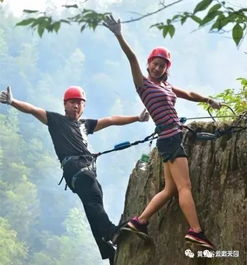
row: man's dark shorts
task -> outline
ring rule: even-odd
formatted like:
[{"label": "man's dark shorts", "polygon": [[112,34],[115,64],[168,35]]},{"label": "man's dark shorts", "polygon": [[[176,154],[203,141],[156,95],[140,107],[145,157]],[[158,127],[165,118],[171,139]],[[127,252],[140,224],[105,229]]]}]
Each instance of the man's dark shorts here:
[{"label": "man's dark shorts", "polygon": [[183,136],[182,133],[179,133],[175,135],[167,138],[159,139],[157,141],[156,145],[161,156],[162,156],[163,162],[167,162],[170,161],[172,162],[176,159],[174,158],[183,157],[187,157],[187,155],[184,149],[184,147],[182,141]]}]

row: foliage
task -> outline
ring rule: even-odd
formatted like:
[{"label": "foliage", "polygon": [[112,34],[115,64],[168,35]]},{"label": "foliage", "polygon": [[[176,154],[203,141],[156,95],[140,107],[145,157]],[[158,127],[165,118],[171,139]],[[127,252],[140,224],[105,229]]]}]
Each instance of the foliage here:
[{"label": "foliage", "polygon": [[[8,106],[1,104],[0,109],[0,237],[0,265],[13,265],[45,265],[85,264],[91,265],[99,264],[100,258],[85,217],[81,217],[83,210],[79,199],[68,190],[64,192],[64,185],[56,186],[62,173],[55,155],[46,127],[29,115],[23,114]],[[0,16],[6,18],[0,21],[0,53],[1,57],[0,68],[1,91],[8,83],[12,86],[15,97],[24,100],[53,111],[63,112],[63,105],[61,99],[63,88],[72,83],[82,83],[84,78],[84,54],[75,46],[79,38],[74,35],[76,29],[67,29],[68,42],[64,41],[63,36],[48,36],[44,42],[23,29],[15,29],[12,25],[16,23],[16,18],[4,16],[4,11],[0,10]],[[68,211],[75,206],[80,207],[74,215]]]},{"label": "foliage", "polygon": [[[243,78],[239,78],[236,80],[239,80],[241,84],[239,91],[235,91],[235,90],[230,88],[226,89],[221,93],[218,94],[213,97],[212,98],[216,99],[222,102],[231,108],[232,108],[236,115],[239,115],[244,112],[247,111],[247,79]],[[232,111],[228,108],[227,107],[223,107],[219,110],[213,110],[211,111],[212,113],[217,115],[218,116],[231,116],[233,115]],[[204,110],[208,108],[208,105],[204,103],[200,103],[199,105],[203,106]]]},{"label": "foliage", "polygon": [[[168,35],[171,37],[173,37],[175,33],[175,28],[174,24],[178,22],[182,25],[189,19],[196,23],[200,28],[206,26],[211,25],[210,32],[214,32],[221,33],[229,26],[231,30],[233,39],[236,45],[238,46],[245,35],[247,31],[247,8],[244,8],[236,10],[229,6],[227,6],[225,1],[209,0],[202,0],[197,4],[192,12],[184,12],[181,14],[176,14],[171,19],[167,19],[165,23],[163,22],[152,25],[151,27],[155,27],[162,31],[164,38]],[[200,15],[197,14],[200,13]]]},{"label": "foliage", "polygon": [[[199,28],[210,25],[210,32],[214,32],[221,33],[226,31],[229,27],[232,33],[232,38],[237,46],[238,46],[245,36],[247,31],[247,8],[235,9],[232,7],[227,5],[225,1],[213,0],[201,0],[194,8],[193,12],[189,12],[187,11],[180,14],[176,14],[171,18],[166,20],[166,22],[160,22],[152,25],[149,27],[155,27],[161,31],[164,38],[168,36],[173,37],[176,30],[174,24],[178,22],[182,25],[190,19],[197,24]],[[70,24],[74,22],[80,25],[81,32],[86,28],[94,29],[102,23],[106,15],[111,13],[99,13],[90,9],[82,9],[76,4],[73,5],[64,5],[65,8],[71,8],[77,11],[76,15],[57,20],[53,20],[52,16],[45,15],[45,12],[41,12],[37,10],[24,10],[24,13],[31,15],[35,15],[30,18],[25,19],[16,24],[19,26],[28,26],[37,31],[41,38],[45,30],[48,32],[58,32],[62,23]],[[139,20],[147,16],[152,15],[172,5],[172,4],[165,6],[154,12],[147,14],[137,19],[133,19],[128,21],[124,21],[123,23],[132,22]],[[174,3],[173,4],[177,4],[179,1]]]},{"label": "foliage", "polygon": [[[38,15],[37,19],[33,17],[32,18],[28,18],[21,21],[16,24],[18,26],[29,26],[33,29],[38,31],[37,32],[41,38],[45,30],[48,32],[58,32],[60,28],[62,23],[70,24],[74,22],[80,25],[80,30],[82,31],[86,29],[87,28],[95,30],[98,25],[103,21],[106,15],[109,15],[109,13],[98,13],[93,10],[89,9],[84,9],[79,11],[79,13],[71,17],[69,17],[65,19],[55,20],[50,16],[46,16],[44,12],[41,12],[37,10],[23,10],[25,13]],[[65,5],[65,8],[78,8],[78,5]]]},{"label": "foliage", "polygon": [[0,122],[1,127],[0,136],[1,163],[0,172],[1,187],[0,194],[1,203],[0,216],[4,216],[15,229],[18,233],[18,237],[24,239],[29,235],[30,228],[30,224],[34,223],[38,214],[37,191],[35,185],[28,180],[29,170],[22,161],[21,155],[25,149],[22,137],[17,133],[18,129],[18,124],[16,118],[16,111],[12,112],[7,116],[0,115]]},{"label": "foliage", "polygon": [[26,245],[18,240],[16,231],[13,230],[10,225],[6,219],[0,217],[0,264],[3,265],[9,265],[13,264],[18,265],[25,265],[25,259],[27,256],[27,249]]},{"label": "foliage", "polygon": [[[1,127],[0,136],[0,197],[1,204],[0,213],[0,264],[7,265],[45,264],[49,265],[85,264],[92,265],[97,263],[98,255],[97,248],[93,240],[85,215],[83,215],[81,210],[74,208],[68,213],[64,222],[64,233],[58,236],[52,232],[45,232],[39,229],[42,227],[37,218],[40,214],[39,203],[37,199],[37,190],[42,184],[37,186],[30,181],[30,173],[34,170],[28,170],[25,164],[25,159],[26,150],[25,146],[26,142],[18,132],[19,131],[18,118],[15,111],[9,114],[9,116],[0,114],[0,123]],[[37,152],[43,152],[41,143],[34,139],[32,141],[32,148],[27,148],[31,154],[26,155],[28,157]],[[32,240],[39,241],[41,245],[39,249],[35,250]],[[64,201],[60,202],[59,198],[57,203],[61,211],[65,208]],[[36,175],[40,171],[39,164],[35,165]],[[43,162],[50,158],[45,157],[40,166],[43,168]],[[53,216],[49,216],[48,222],[52,221]],[[11,160],[9,156],[10,152],[13,154]],[[26,251],[30,247],[31,251]],[[42,183],[41,179],[38,183]],[[58,215],[57,210],[55,215]],[[61,222],[61,220],[56,221]]]},{"label": "foliage", "polygon": [[31,260],[30,264],[41,265],[45,264],[48,265],[65,265],[69,264],[78,265],[83,264],[92,265],[97,263],[97,249],[90,233],[90,229],[86,219],[79,209],[73,208],[70,212],[66,219],[64,223],[66,231],[63,235],[57,236],[44,232],[41,235],[42,241],[44,245],[42,252],[38,252],[34,254]]}]

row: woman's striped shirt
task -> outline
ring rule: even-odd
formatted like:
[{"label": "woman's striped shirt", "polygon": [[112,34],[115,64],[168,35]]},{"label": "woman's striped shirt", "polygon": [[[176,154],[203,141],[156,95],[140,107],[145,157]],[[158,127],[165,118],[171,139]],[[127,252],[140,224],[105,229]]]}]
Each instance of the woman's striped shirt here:
[{"label": "woman's striped shirt", "polygon": [[176,111],[174,107],[176,101],[177,95],[173,92],[171,84],[165,83],[164,82],[164,86],[161,86],[152,82],[144,77],[144,82],[142,87],[137,87],[137,91],[142,101],[156,125],[169,126],[169,128],[164,130],[159,134],[159,138],[165,138],[170,137],[177,134],[177,133],[181,132],[180,126],[180,122]]}]

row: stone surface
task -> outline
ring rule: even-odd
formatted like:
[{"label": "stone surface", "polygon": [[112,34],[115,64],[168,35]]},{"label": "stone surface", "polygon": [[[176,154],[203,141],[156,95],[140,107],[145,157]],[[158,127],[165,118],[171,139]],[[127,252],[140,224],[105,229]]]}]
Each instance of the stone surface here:
[{"label": "stone surface", "polygon": [[[185,144],[189,159],[190,173],[193,194],[201,224],[206,234],[215,245],[219,255],[224,255],[227,250],[226,255],[236,254],[239,250],[239,257],[222,257],[206,258],[198,257],[200,249],[186,245],[184,239],[184,235],[189,227],[179,207],[177,197],[172,198],[150,219],[149,232],[155,242],[155,252],[153,247],[147,244],[136,236],[126,236],[119,245],[116,257],[116,265],[181,265],[194,264],[235,265],[247,265],[247,213],[246,209],[247,195],[247,130],[237,133],[229,134],[212,141],[196,141],[190,134],[186,134]],[[164,187],[162,162],[155,148],[152,152],[148,168],[145,172],[138,170],[138,163],[131,174],[125,200],[125,208],[121,220],[123,221],[140,214],[152,197]],[[216,123],[194,123],[189,125],[195,129],[211,132],[215,130]],[[184,253],[188,248],[196,254],[194,258],[187,257]],[[240,125],[247,126],[246,119],[241,119]],[[221,124],[219,128],[228,128],[230,124]]]}]

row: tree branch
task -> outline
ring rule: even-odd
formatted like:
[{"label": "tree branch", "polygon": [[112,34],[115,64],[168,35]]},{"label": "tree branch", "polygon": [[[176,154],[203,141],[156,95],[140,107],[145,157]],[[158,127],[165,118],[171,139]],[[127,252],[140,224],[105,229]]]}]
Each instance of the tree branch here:
[{"label": "tree branch", "polygon": [[138,21],[144,18],[155,14],[171,6],[179,3],[183,1],[184,0],[178,0],[174,2],[167,5],[166,5],[163,3],[161,3],[162,7],[161,8],[157,10],[146,14],[137,18],[132,19],[124,21],[121,21],[121,23],[129,23],[133,22]]}]

